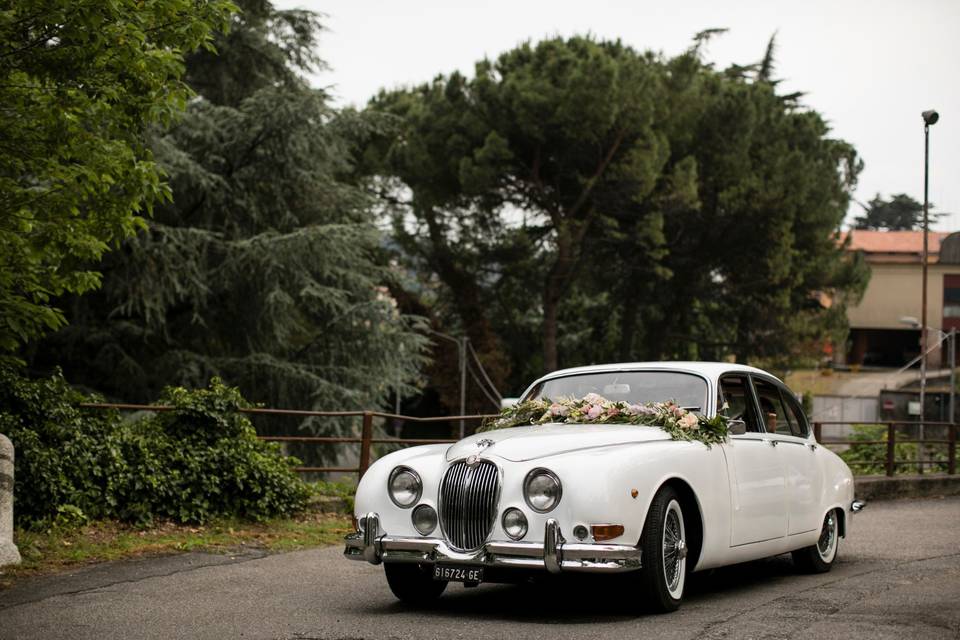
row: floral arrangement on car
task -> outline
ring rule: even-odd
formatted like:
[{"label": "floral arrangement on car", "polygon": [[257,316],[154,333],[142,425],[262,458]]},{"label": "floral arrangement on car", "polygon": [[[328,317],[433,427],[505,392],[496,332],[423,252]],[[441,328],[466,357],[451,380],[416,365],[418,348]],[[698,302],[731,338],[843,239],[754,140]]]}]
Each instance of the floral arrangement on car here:
[{"label": "floral arrangement on car", "polygon": [[484,422],[477,432],[489,431],[521,426],[552,423],[585,424],[625,424],[660,427],[675,440],[698,441],[708,446],[725,442],[727,435],[727,418],[721,414],[709,419],[681,407],[674,402],[665,402],[634,404],[621,401],[611,401],[595,393],[589,393],[581,399],[567,398],[551,399],[539,398],[517,404],[502,411],[499,416]]}]

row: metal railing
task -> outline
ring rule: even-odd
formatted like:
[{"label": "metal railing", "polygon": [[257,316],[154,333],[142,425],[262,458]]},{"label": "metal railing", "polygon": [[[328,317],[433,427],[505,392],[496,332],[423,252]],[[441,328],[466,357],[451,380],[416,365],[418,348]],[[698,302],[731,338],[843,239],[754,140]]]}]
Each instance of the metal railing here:
[{"label": "metal railing", "polygon": [[[302,418],[315,417],[362,417],[360,436],[257,436],[259,440],[275,442],[288,442],[320,444],[360,444],[360,450],[358,467],[299,466],[292,469],[301,473],[325,473],[329,472],[356,473],[362,477],[371,464],[371,449],[374,444],[415,445],[456,442],[456,439],[429,438],[378,438],[373,435],[374,418],[402,420],[420,424],[427,423],[466,421],[473,422],[497,416],[492,414],[453,416],[421,417],[374,411],[321,411],[265,408],[239,408],[238,412],[249,415],[293,416]],[[123,403],[81,403],[79,407],[95,409],[111,409],[127,411],[169,412],[177,408],[169,405],[147,405]]]},{"label": "metal railing", "polygon": [[[823,446],[852,446],[856,445],[885,446],[885,454],[883,462],[885,475],[894,476],[898,466],[916,466],[918,474],[924,474],[924,467],[946,465],[948,474],[956,474],[956,444],[958,423],[923,421],[924,427],[941,427],[946,429],[947,439],[913,438],[898,436],[898,428],[920,427],[921,423],[917,421],[879,421],[875,422],[847,421],[818,421],[813,423],[815,440]],[[886,439],[880,440],[822,438],[824,425],[849,425],[886,426]],[[896,444],[916,444],[918,448],[918,457],[912,460],[896,459]],[[924,455],[927,447],[945,445],[947,449],[947,461],[931,459]],[[846,461],[849,466],[868,466],[877,464],[871,461]]]}]

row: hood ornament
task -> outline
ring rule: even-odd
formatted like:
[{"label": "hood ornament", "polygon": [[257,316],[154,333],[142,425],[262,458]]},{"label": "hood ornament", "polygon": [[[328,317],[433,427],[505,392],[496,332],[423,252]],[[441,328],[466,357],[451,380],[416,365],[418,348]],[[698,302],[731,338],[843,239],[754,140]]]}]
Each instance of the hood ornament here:
[{"label": "hood ornament", "polygon": [[494,445],[495,443],[492,439],[485,438],[476,442],[477,448],[484,449]]},{"label": "hood ornament", "polygon": [[474,454],[474,455],[469,456],[465,461],[468,466],[472,466],[477,464],[480,460],[481,459],[479,455]]}]

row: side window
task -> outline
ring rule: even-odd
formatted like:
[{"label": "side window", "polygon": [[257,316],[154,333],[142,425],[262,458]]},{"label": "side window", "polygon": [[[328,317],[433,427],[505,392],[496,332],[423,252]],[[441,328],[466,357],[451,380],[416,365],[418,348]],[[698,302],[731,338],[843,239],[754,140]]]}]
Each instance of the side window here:
[{"label": "side window", "polygon": [[756,417],[746,376],[738,375],[724,375],[720,381],[720,397],[718,401],[719,412],[731,419],[740,419],[745,421],[748,432],[761,432],[762,428]]},{"label": "side window", "polygon": [[780,389],[787,409],[787,414],[790,421],[792,431],[795,436],[806,438],[809,434],[809,430],[807,422],[800,406],[794,396],[785,389]]},{"label": "side window", "polygon": [[766,432],[784,435],[794,435],[790,424],[790,420],[778,387],[771,383],[758,378],[753,378],[754,384]]}]

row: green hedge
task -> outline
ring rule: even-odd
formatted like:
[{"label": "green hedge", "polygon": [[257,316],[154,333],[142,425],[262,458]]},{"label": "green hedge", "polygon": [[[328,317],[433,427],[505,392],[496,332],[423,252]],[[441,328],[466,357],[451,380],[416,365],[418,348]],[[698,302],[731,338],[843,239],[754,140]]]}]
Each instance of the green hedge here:
[{"label": "green hedge", "polygon": [[207,389],[193,391],[169,387],[158,402],[176,407],[175,411],[152,414],[134,421],[124,421],[117,412],[78,408],[81,402],[97,400],[73,390],[61,375],[30,381],[9,367],[0,369],[0,433],[6,434],[16,446],[15,518],[21,528],[43,528],[59,522],[71,525],[89,519],[112,518],[146,525],[156,518],[184,522],[201,523],[215,516],[231,516],[256,520],[295,513],[304,507],[311,491],[291,469],[298,461],[282,456],[279,445],[259,441],[249,420],[235,410],[246,405],[238,391],[215,379]]}]

